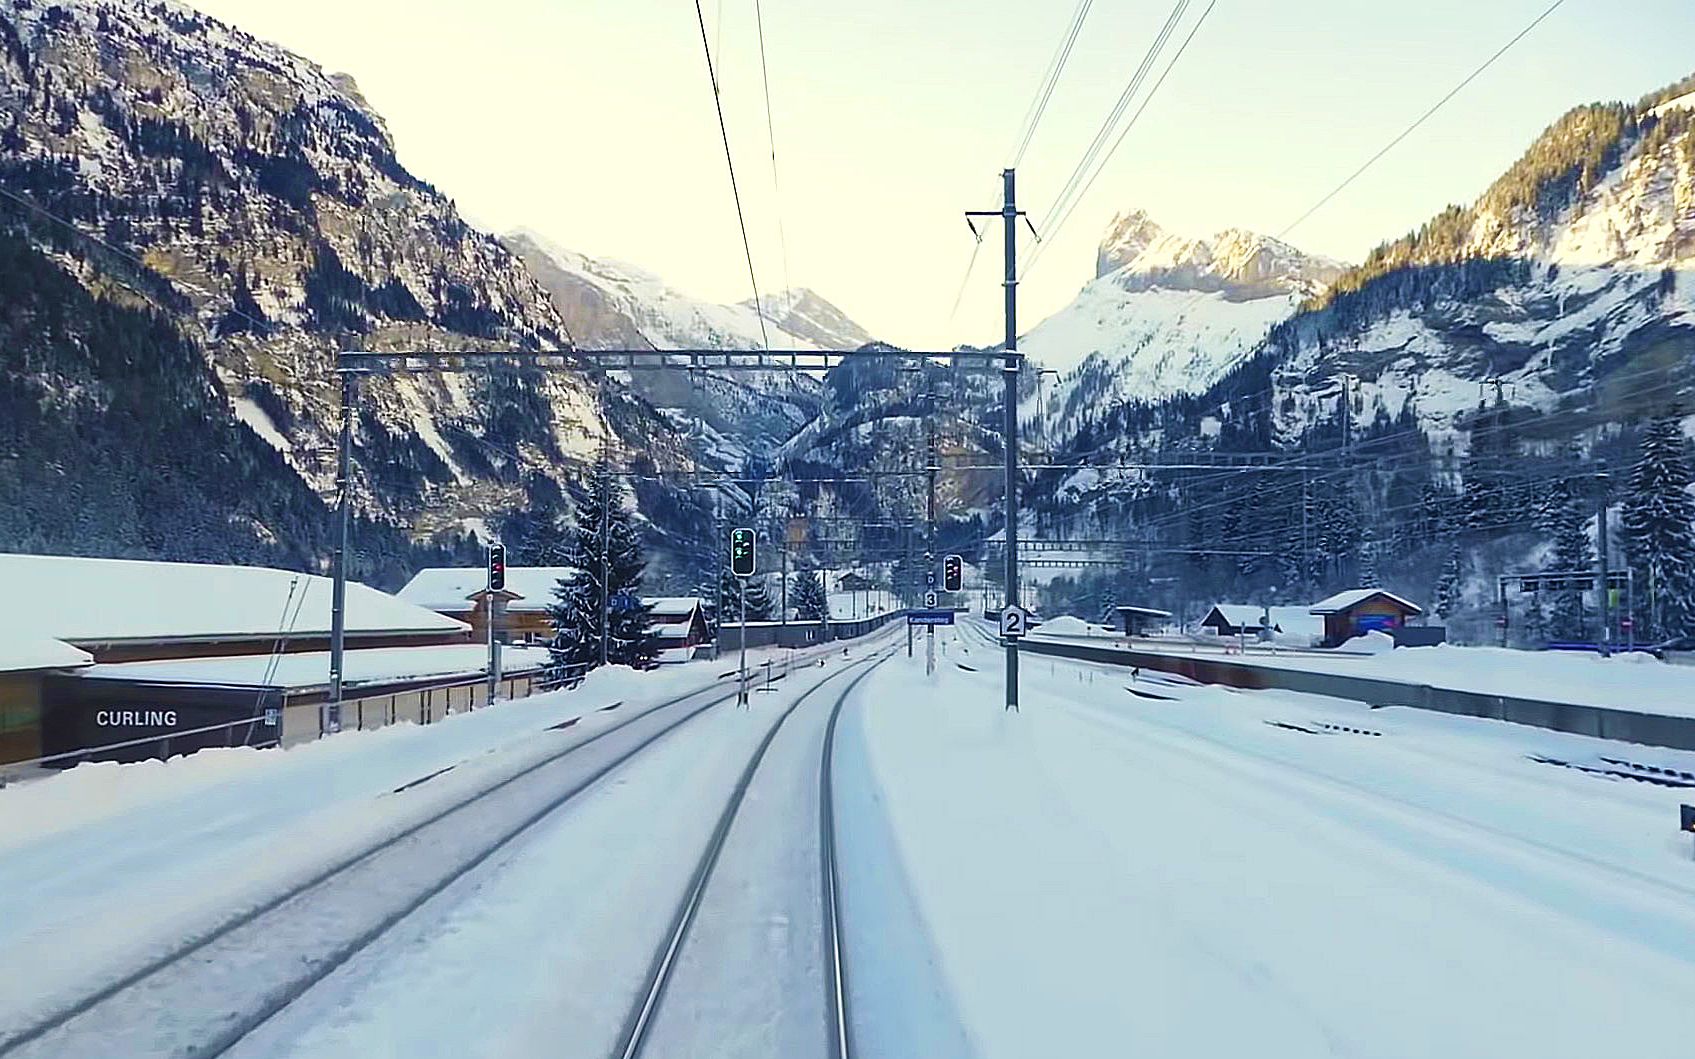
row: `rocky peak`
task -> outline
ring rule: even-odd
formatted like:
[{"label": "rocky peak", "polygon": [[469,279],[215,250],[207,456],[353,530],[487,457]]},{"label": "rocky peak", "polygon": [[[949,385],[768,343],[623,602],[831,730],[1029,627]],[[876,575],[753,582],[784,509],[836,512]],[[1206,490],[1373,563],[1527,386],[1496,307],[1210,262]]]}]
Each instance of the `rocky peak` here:
[{"label": "rocky peak", "polygon": [[[872,336],[836,306],[809,288],[799,287],[764,296],[762,300],[764,315],[784,331],[808,342],[821,349],[848,350],[857,349],[874,340]],[[748,299],[740,304],[751,309],[754,300]]]},{"label": "rocky peak", "polygon": [[1134,260],[1150,247],[1166,238],[1167,233],[1141,209],[1116,215],[1098,247],[1096,277],[1103,276]]},{"label": "rocky peak", "polygon": [[1206,238],[1194,238],[1167,232],[1140,210],[1115,217],[1100,245],[1097,256],[1097,279],[1111,277],[1110,281],[1128,291],[1160,289],[1220,292],[1233,301],[1288,294],[1310,295],[1322,289],[1343,272],[1344,264],[1305,252],[1274,238],[1234,227]]}]

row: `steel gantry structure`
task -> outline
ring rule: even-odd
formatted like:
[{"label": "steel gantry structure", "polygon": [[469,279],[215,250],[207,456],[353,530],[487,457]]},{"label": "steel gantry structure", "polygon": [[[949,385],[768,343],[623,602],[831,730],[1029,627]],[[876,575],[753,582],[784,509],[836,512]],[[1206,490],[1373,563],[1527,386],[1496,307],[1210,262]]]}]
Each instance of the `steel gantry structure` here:
[{"label": "steel gantry structure", "polygon": [[[701,349],[648,349],[441,351],[342,351],[337,358],[340,393],[335,490],[338,526],[332,564],[333,585],[330,672],[331,692],[320,719],[323,731],[338,731],[344,687],[345,595],[351,504],[354,412],[359,400],[361,378],[408,374],[475,373],[527,370],[598,373],[662,371],[717,372],[822,372],[854,359],[877,359],[915,366],[944,363],[960,370],[1005,371],[1009,405],[1005,468],[1009,535],[1016,524],[1018,458],[1016,432],[1016,390],[1017,354],[996,350],[922,351],[875,345],[855,351],[788,351]],[[744,481],[732,474],[696,471],[677,472],[704,485]],[[1015,576],[1015,541],[1008,558],[1009,576]],[[1008,691],[1009,703],[1016,704],[1016,688]],[[1016,679],[1015,661],[1009,665],[1010,679]],[[866,481],[884,476],[875,471]]]},{"label": "steel gantry structure", "polygon": [[[958,349],[944,352],[903,350],[875,343],[855,351],[786,351],[695,348],[671,349],[648,348],[479,351],[387,351],[347,350],[338,354],[336,369],[341,382],[336,485],[338,529],[333,565],[330,695],[320,719],[324,731],[339,730],[344,679],[345,593],[351,486],[353,413],[361,377],[413,373],[478,373],[497,370],[600,371],[602,380],[613,371],[823,372],[852,359],[889,359],[916,367],[941,362],[958,369],[999,370],[1004,379],[1005,585],[1007,609],[1018,606],[1017,549],[1019,452],[1018,437],[1018,383],[1024,360],[1017,348],[1016,305],[1018,223],[1026,214],[1015,205],[1015,170],[1002,171],[1003,202],[997,211],[967,211],[966,221],[976,235],[975,217],[1000,218],[1004,232],[1004,344],[997,350]],[[1017,636],[1005,636],[1007,710],[1019,708]]]}]

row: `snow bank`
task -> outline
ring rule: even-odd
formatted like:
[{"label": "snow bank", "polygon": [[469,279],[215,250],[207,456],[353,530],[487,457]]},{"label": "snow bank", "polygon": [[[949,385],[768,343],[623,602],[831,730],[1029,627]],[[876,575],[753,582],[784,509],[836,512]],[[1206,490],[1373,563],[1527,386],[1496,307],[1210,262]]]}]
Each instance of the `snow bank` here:
[{"label": "snow bank", "polygon": [[1111,637],[1115,634],[1110,630],[1071,615],[1062,615],[1045,621],[1032,631],[1032,635],[1044,635],[1056,637],[1085,637],[1096,638]]},{"label": "snow bank", "polygon": [[1380,654],[1395,650],[1395,643],[1393,637],[1380,631],[1374,630],[1348,640],[1341,645],[1340,650],[1364,654]]}]

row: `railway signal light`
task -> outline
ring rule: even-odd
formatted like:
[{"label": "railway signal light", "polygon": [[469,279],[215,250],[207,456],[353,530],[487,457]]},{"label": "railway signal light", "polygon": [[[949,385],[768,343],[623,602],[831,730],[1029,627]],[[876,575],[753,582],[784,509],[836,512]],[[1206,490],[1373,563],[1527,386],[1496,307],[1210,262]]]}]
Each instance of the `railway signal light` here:
[{"label": "railway signal light", "polygon": [[506,551],[503,544],[496,542],[489,545],[488,566],[488,586],[491,591],[499,591],[505,589],[506,569]]},{"label": "railway signal light", "polygon": [[755,559],[756,543],[755,530],[747,527],[739,527],[732,530],[731,537],[731,571],[734,576],[745,578],[753,576],[756,568]]},{"label": "railway signal light", "polygon": [[963,565],[961,555],[951,554],[944,558],[943,573],[943,589],[948,592],[957,592],[961,590]]}]

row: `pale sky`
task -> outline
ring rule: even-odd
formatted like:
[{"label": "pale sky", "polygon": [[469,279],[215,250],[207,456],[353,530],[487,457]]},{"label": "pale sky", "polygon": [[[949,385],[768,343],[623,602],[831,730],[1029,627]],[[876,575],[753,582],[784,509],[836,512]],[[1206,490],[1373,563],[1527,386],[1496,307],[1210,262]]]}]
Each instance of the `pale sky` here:
[{"label": "pale sky", "polygon": [[[190,0],[197,7],[354,78],[393,131],[402,163],[455,199],[470,221],[497,232],[524,225],[581,252],[635,262],[695,297],[737,302],[750,294],[692,0]],[[879,337],[914,348],[997,341],[1000,335],[999,242],[984,247],[959,315],[948,318],[972,245],[961,211],[998,207],[999,171],[1074,2],[1070,0],[763,0],[791,284],[814,288]],[[1198,236],[1232,225],[1277,233],[1547,6],[1549,0],[1222,0],[1092,191],[1055,238],[1021,290],[1021,332],[1064,305],[1092,275],[1095,245],[1115,212],[1143,207],[1165,228]],[[1598,99],[1633,99],[1695,70],[1695,4],[1685,0],[1571,0],[1360,181],[1288,237],[1296,246],[1353,261],[1450,203],[1472,199],[1569,106]],[[1098,0],[1019,175],[1021,201],[1037,224],[1116,99],[1171,5],[1163,0]],[[785,283],[760,82],[753,0],[702,0],[721,73],[726,113],[762,292]]]}]

